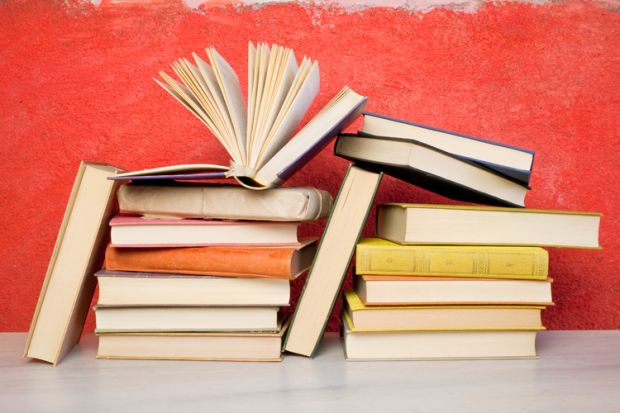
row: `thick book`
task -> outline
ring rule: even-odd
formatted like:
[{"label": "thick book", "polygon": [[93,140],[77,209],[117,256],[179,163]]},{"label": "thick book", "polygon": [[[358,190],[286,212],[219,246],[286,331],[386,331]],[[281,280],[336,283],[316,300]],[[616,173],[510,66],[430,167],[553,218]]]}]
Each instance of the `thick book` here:
[{"label": "thick book", "polygon": [[423,276],[497,278],[520,279],[532,279],[543,280],[547,278],[549,264],[547,251],[539,247],[456,246],[448,245],[402,245],[378,238],[364,238],[358,244],[356,250],[356,273],[372,275],[400,275]]},{"label": "thick book", "polygon": [[310,357],[314,355],[320,342],[348,267],[370,210],[382,175],[350,165],[340,189],[319,245],[317,252],[295,311],[284,345],[286,351]]},{"label": "thick book", "polygon": [[161,79],[156,81],[180,103],[206,125],[231,157],[230,165],[196,164],[157,168],[123,174],[118,179],[144,180],[155,179],[201,179],[233,177],[242,185],[254,189],[263,189],[279,185],[328,144],[331,139],[361,114],[367,98],[356,93],[346,86],[297,133],[293,134],[319,90],[319,78],[318,63],[304,57],[299,68],[292,50],[274,44],[271,48],[262,43],[256,47],[250,43],[248,61],[248,93],[247,110],[243,100],[243,93],[237,76],[232,68],[214,48],[207,48],[210,65],[194,53],[194,64],[187,59],[180,59],[172,65],[179,81],[160,71]]},{"label": "thick book", "polygon": [[317,244],[315,239],[303,239],[301,245],[297,246],[254,247],[248,246],[218,246],[175,248],[117,248],[109,245],[105,254],[105,268],[109,270],[183,274],[224,276],[235,277],[249,277],[295,279],[309,268],[316,252]]},{"label": "thick book", "polygon": [[236,221],[209,220],[195,219],[166,219],[148,218],[119,214],[110,220],[112,245],[118,247],[182,247],[228,245],[260,245],[264,246],[277,245],[286,245],[293,246],[300,245],[298,234],[299,222]]},{"label": "thick book", "polygon": [[158,274],[101,270],[96,273],[99,289],[98,305],[115,306],[263,306],[273,307],[289,305],[290,297],[290,281],[283,279],[198,276],[170,274]]},{"label": "thick book", "polygon": [[281,353],[282,337],[288,325],[284,322],[280,326],[277,332],[219,332],[197,333],[188,332],[170,333],[139,333],[135,332],[117,333],[98,333],[99,344],[97,358],[104,359],[154,359],[177,360],[245,361],[281,361]]},{"label": "thick book", "polygon": [[483,165],[500,173],[516,179],[525,184],[529,184],[535,153],[534,151],[479,138],[469,136],[436,128],[372,113],[364,113],[364,121],[360,134],[366,134],[390,137],[406,140],[412,139],[429,145]]},{"label": "thick book", "polygon": [[345,358],[350,361],[361,360],[439,360],[458,359],[531,358],[536,357],[536,349],[535,345],[537,330],[508,330],[502,331],[490,330],[468,331],[358,331],[353,327],[345,312],[343,316]]},{"label": "thick book", "polygon": [[262,191],[254,191],[231,185],[200,185],[179,183],[174,185],[138,185],[134,184],[124,185],[119,188],[117,196],[120,212],[155,217],[170,217],[268,221],[312,221],[327,217],[332,205],[332,198],[328,192],[310,187],[273,188]]},{"label": "thick book", "polygon": [[388,174],[409,183],[452,199],[485,204],[524,207],[525,197],[529,189],[526,185],[473,162],[415,140],[406,140],[376,136],[366,136],[347,134],[341,134],[336,142],[334,153],[367,169]]},{"label": "thick book", "polygon": [[107,179],[121,170],[112,166],[86,162],[81,162],[77,174],[43,284],[27,338],[23,356],[57,364],[79,341],[85,320],[96,285],[96,279],[92,276],[103,260],[103,250],[107,242],[108,234],[108,222],[113,212],[115,189],[114,182]]},{"label": "thick book", "polygon": [[393,276],[355,275],[355,291],[365,305],[439,305],[482,304],[552,305],[551,278],[545,281],[529,280],[511,280],[507,279],[455,278]]},{"label": "thick book", "polygon": [[96,333],[143,332],[198,332],[231,331],[241,332],[258,331],[278,331],[278,315],[279,307],[201,307],[179,306],[122,307],[97,305],[95,309],[96,319]]},{"label": "thick book", "polygon": [[366,306],[355,291],[345,291],[344,310],[356,331],[430,330],[537,330],[544,329],[541,318],[541,313],[545,306],[505,305],[481,305],[385,306]]},{"label": "thick book", "polygon": [[451,244],[537,246],[586,248],[599,248],[599,229],[601,214],[590,212],[480,207],[468,206],[413,204],[392,204],[379,205],[377,215],[377,236],[401,244]]}]

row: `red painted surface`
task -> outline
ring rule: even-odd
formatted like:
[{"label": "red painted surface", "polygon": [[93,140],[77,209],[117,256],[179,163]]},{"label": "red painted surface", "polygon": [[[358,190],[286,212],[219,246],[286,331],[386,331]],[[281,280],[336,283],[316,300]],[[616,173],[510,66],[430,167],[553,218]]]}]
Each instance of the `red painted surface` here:
[{"label": "red painted surface", "polygon": [[[178,163],[226,162],[225,153],[202,125],[154,83],[152,77],[176,58],[213,44],[236,68],[245,84],[247,40],[279,42],[319,60],[323,85],[312,114],[345,84],[369,96],[368,110],[538,150],[528,203],[529,207],[604,211],[601,228],[602,251],[550,250],[556,306],[544,313],[547,327],[569,329],[620,328],[619,236],[619,154],[620,14],[593,4],[570,1],[538,6],[514,3],[485,6],[476,13],[462,13],[440,8],[424,15],[380,7],[350,14],[338,8],[273,5],[258,8],[219,6],[191,12],[181,3],[160,1],[148,6],[97,6],[79,2],[8,0],[0,3],[0,107],[2,223],[0,242],[0,331],[27,330],[80,159],[104,161],[129,169]],[[329,147],[287,183],[324,187],[336,194],[347,162],[334,158]],[[386,177],[377,201],[443,202],[447,200]],[[371,219],[364,234],[371,235],[375,219]],[[322,226],[317,224],[308,231],[317,233]],[[336,315],[328,327],[337,329]],[[295,283],[295,297],[301,284]]]}]

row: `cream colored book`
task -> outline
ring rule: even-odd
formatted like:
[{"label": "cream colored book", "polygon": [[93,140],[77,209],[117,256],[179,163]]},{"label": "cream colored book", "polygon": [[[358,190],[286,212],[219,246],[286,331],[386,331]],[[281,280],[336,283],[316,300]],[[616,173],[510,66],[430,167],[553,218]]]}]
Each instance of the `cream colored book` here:
[{"label": "cream colored book", "polygon": [[518,330],[497,331],[491,330],[467,331],[356,331],[345,313],[343,317],[345,355],[347,360],[436,360],[459,359],[529,358],[536,357],[536,349],[535,345],[537,330]]},{"label": "cream colored book", "polygon": [[355,291],[345,291],[345,311],[352,323],[352,327],[357,331],[420,330],[537,330],[544,329],[541,318],[541,313],[545,306],[489,305],[460,305],[376,306],[366,306],[359,297]]},{"label": "cream colored book", "polygon": [[167,218],[199,218],[237,220],[283,221],[312,221],[327,217],[332,205],[332,198],[328,192],[311,187],[298,187],[276,188],[260,191],[249,191],[239,186],[225,185],[132,185],[122,185],[117,192],[120,212],[139,214],[150,217]]},{"label": "cream colored book", "polygon": [[489,279],[477,278],[451,278],[429,277],[357,275],[355,291],[366,305],[437,305],[468,304],[505,304],[528,305],[552,305],[551,285],[552,279],[542,281],[532,280]]},{"label": "cream colored book", "polygon": [[97,358],[110,359],[155,359],[178,360],[246,361],[281,361],[281,353],[282,337],[287,327],[287,323],[283,322],[276,332],[248,332],[174,333],[98,333],[99,343]]},{"label": "cream colored book", "polygon": [[96,285],[94,274],[101,264],[105,246],[109,237],[108,222],[113,212],[116,184],[107,178],[115,176],[120,170],[112,166],[86,162],[82,162],[79,168],[42,287],[28,335],[24,352],[24,356],[57,364],[79,341],[85,320]]},{"label": "cream colored book", "polygon": [[343,281],[349,267],[350,262],[373,202],[382,174],[367,171],[351,164],[348,170],[340,189],[309,273],[294,314],[284,347],[286,351],[306,356],[312,357],[316,352]]},{"label": "cream colored book", "polygon": [[566,211],[488,207],[391,203],[379,206],[377,216],[377,236],[401,244],[452,244],[493,245],[536,246],[587,248],[599,248],[599,227],[602,213]]},{"label": "cream colored book", "polygon": [[332,138],[361,114],[366,98],[345,87],[297,133],[293,134],[318,93],[320,84],[318,63],[305,56],[298,65],[293,50],[281,46],[250,43],[248,51],[248,96],[246,105],[238,77],[226,60],[212,47],[206,49],[209,63],[197,54],[193,53],[193,62],[183,57],[171,65],[178,79],[160,71],[161,79],[156,79],[157,83],[200,120],[212,133],[228,153],[231,160],[229,165],[198,164],[180,165],[150,169],[120,175],[118,179],[142,180],[167,178],[178,179],[200,179],[233,177],[242,185],[254,189],[263,189],[279,185],[323,148]]},{"label": "cream colored book", "polygon": [[221,331],[245,332],[258,331],[275,331],[279,330],[278,317],[279,307],[210,307],[170,306],[112,306],[96,305],[95,309],[96,319],[96,333],[131,332],[214,332]]},{"label": "cream colored book", "polygon": [[288,279],[201,276],[187,275],[162,274],[101,270],[96,273],[99,285],[99,305],[118,306],[244,306],[248,307],[257,306],[288,306],[290,298],[290,283]]}]

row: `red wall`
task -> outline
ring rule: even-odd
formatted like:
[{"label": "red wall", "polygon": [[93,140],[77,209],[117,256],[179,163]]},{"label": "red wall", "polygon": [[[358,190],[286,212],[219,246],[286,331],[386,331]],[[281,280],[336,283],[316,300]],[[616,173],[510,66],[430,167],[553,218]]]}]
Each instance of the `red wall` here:
[{"label": "red wall", "polygon": [[[620,14],[601,5],[571,1],[534,5],[523,3],[488,4],[470,14],[439,7],[425,14],[403,9],[381,8],[347,11],[340,8],[288,4],[254,7],[223,5],[193,11],[174,1],[159,1],[149,5],[93,5],[87,2],[8,0],[0,3],[0,158],[3,231],[0,240],[0,331],[27,330],[80,159],[103,161],[129,169],[178,163],[226,162],[225,154],[205,128],[153,82],[152,77],[176,58],[214,44],[246,81],[247,40],[278,42],[319,60],[323,85],[312,114],[345,84],[369,96],[368,110],[538,150],[528,207],[601,211],[605,213],[601,226],[603,251],[551,249],[550,254],[556,306],[545,313],[546,326],[557,329],[620,329],[619,236],[619,162]],[[331,146],[291,179],[289,183],[315,185],[336,193],[347,163],[332,156]],[[377,201],[448,202],[444,199],[390,178],[384,179]],[[371,218],[364,234],[371,235],[374,222]],[[338,328],[335,315],[329,327]]]}]

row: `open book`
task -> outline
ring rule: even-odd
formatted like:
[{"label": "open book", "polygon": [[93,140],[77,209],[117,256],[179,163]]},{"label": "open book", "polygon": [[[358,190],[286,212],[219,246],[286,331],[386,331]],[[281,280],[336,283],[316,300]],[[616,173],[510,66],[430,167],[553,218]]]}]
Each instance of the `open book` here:
[{"label": "open book", "polygon": [[230,166],[206,164],[178,165],[121,174],[114,178],[128,180],[167,179],[200,179],[234,177],[243,185],[256,189],[276,186],[302,166],[327,144],[333,137],[360,115],[367,98],[356,93],[346,86],[310,121],[291,138],[319,90],[319,74],[318,63],[304,56],[299,66],[292,50],[276,45],[259,44],[255,46],[250,42],[248,61],[248,86],[247,109],[238,77],[232,68],[213,47],[206,49],[210,64],[194,53],[194,63],[184,57],[171,65],[179,80],[174,79],[164,72],[160,72],[161,79],[155,81],[205,124],[227,151],[231,159]]}]

